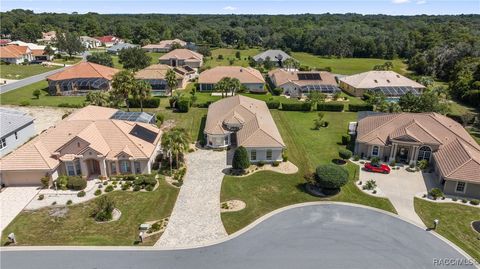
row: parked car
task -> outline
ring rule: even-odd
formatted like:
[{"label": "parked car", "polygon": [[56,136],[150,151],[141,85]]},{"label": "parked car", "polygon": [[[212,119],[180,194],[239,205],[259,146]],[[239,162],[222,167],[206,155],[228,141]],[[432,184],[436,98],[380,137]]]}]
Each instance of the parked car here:
[{"label": "parked car", "polygon": [[367,162],[369,163],[365,163],[364,168],[367,171],[372,172],[376,172],[380,173],[389,174],[391,170],[389,166],[384,164],[377,163],[373,163]]}]

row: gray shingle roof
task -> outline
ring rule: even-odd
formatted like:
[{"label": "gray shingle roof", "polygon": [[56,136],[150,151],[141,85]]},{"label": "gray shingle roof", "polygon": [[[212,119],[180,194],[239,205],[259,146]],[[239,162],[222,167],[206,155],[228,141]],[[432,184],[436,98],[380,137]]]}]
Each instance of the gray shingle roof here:
[{"label": "gray shingle roof", "polygon": [[24,126],[32,122],[33,122],[34,118],[30,116],[25,113],[18,111],[4,108],[0,108],[0,137],[3,137],[22,128]]},{"label": "gray shingle roof", "polygon": [[123,49],[132,48],[138,47],[138,45],[136,45],[128,43],[118,43],[107,49],[108,52],[117,52]]},{"label": "gray shingle roof", "polygon": [[261,53],[254,56],[253,55],[253,59],[256,61],[260,61],[259,60],[263,61],[268,57],[270,57],[270,60],[273,61],[277,61],[279,60],[284,61],[289,58],[291,58],[288,54],[281,50],[268,50],[266,51]]}]

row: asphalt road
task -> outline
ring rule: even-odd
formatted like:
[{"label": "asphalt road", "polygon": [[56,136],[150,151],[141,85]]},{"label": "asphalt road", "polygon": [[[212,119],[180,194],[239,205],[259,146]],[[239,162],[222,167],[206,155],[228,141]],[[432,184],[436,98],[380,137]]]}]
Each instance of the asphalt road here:
[{"label": "asphalt road", "polygon": [[0,94],[2,94],[31,84],[40,81],[44,80],[49,76],[65,69],[66,68],[60,68],[58,69],[52,70],[47,72],[32,76],[19,80],[15,82],[0,86]]},{"label": "asphalt road", "polygon": [[[434,265],[434,259],[451,258],[461,260],[466,260],[459,252],[432,234],[413,225],[388,215],[368,209],[341,205],[328,204],[302,207],[287,210],[268,219],[247,232],[231,240],[213,246],[184,250],[73,250],[25,251],[1,251],[1,269],[44,268],[160,268],[164,269],[199,268],[263,268],[292,268],[296,269],[313,268],[441,268]],[[456,266],[453,268],[475,268],[471,266]]]}]

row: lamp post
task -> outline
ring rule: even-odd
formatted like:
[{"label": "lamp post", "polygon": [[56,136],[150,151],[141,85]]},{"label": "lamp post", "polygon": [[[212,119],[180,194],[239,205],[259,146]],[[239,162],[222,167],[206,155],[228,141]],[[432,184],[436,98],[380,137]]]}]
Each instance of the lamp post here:
[{"label": "lamp post", "polygon": [[434,219],[433,224],[433,229],[435,230],[437,227],[439,223],[439,220],[438,219]]}]

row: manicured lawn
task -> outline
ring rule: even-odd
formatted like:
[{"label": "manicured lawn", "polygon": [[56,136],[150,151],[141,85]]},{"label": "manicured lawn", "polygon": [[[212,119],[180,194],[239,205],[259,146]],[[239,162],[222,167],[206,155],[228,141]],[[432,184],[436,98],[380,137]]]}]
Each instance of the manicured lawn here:
[{"label": "manicured lawn", "polygon": [[[298,60],[301,64],[316,68],[323,68],[330,67],[333,73],[348,75],[359,73],[372,70],[375,65],[380,65],[390,60],[370,58],[329,58],[317,56],[308,53],[300,52],[293,52],[291,56]],[[406,68],[406,64],[400,59],[391,60],[394,66],[393,71],[403,74],[407,73]]]},{"label": "manicured lawn", "polygon": [[338,158],[338,150],[344,146],[339,145],[341,141],[341,135],[346,133],[348,122],[356,120],[356,113],[344,112],[326,112],[324,119],[330,123],[328,127],[317,131],[311,129],[313,125],[313,120],[317,117],[317,113],[311,112],[290,112],[271,110],[274,119],[287,146],[288,159],[298,166],[299,172],[293,175],[288,175],[271,172],[258,172],[250,176],[241,178],[226,176],[223,181],[221,197],[222,201],[234,199],[239,199],[246,202],[247,206],[243,211],[222,214],[223,223],[228,233],[232,233],[244,227],[263,215],[281,207],[297,203],[322,200],[341,201],[362,204],[393,212],[395,211],[391,203],[386,199],[377,198],[364,194],[353,184],[358,177],[359,167],[351,163],[346,164],[345,168],[349,170],[350,178],[349,183],[343,187],[341,193],[336,196],[322,199],[311,196],[303,191],[304,175],[315,170],[316,165],[329,163],[334,159]]},{"label": "manicured lawn", "polygon": [[[36,106],[57,106],[62,103],[66,103],[78,105],[83,103],[86,97],[80,96],[49,96],[47,90],[49,84],[45,81],[40,81],[35,83],[34,83],[6,93],[0,95],[0,104],[19,105],[25,101],[29,102],[29,105]],[[36,99],[32,94],[35,89],[41,89],[41,95],[39,99]]]},{"label": "manicured lawn", "polygon": [[2,64],[0,67],[0,78],[17,80],[43,73],[60,68],[60,66],[43,66],[39,64],[25,65],[21,65],[9,64],[11,65]]},{"label": "manicured lawn", "polygon": [[68,64],[70,65],[75,64],[81,61],[82,59],[82,57],[76,57],[68,58],[70,57],[65,57],[61,59],[54,59],[53,62],[63,64]]},{"label": "manicured lawn", "polygon": [[[107,223],[97,224],[90,215],[94,206],[95,200],[68,207],[68,212],[65,218],[48,216],[51,208],[46,208],[34,211],[20,213],[8,227],[3,231],[2,245],[4,244],[9,233],[14,232],[18,241],[18,245],[133,245],[138,237],[138,226],[145,222],[164,218],[170,215],[177,197],[178,189],[172,187],[162,179],[159,188],[153,192],[131,192],[117,191],[107,194],[115,200],[117,208],[123,213],[118,221]],[[155,241],[151,240],[145,244],[153,245]]]},{"label": "manicured lawn", "polygon": [[446,203],[436,203],[430,202],[417,198],[416,197],[414,203],[416,212],[425,224],[428,227],[432,226],[434,218],[439,220],[439,225],[436,231],[443,236],[461,248],[479,262],[480,262],[480,234],[476,233],[471,227],[471,222],[480,220],[480,209],[458,204]]},{"label": "manicured lawn", "polygon": [[[204,57],[204,67],[227,66],[231,65],[248,67],[249,65],[248,56],[254,56],[262,51],[259,49],[249,49],[245,50],[229,49],[222,48],[220,49],[214,49],[210,52],[212,52],[212,56],[208,57]],[[240,50],[241,55],[240,59],[236,58],[235,53]],[[219,54],[223,56],[223,59],[218,59]],[[234,64],[230,64],[231,59],[234,60]]]}]

